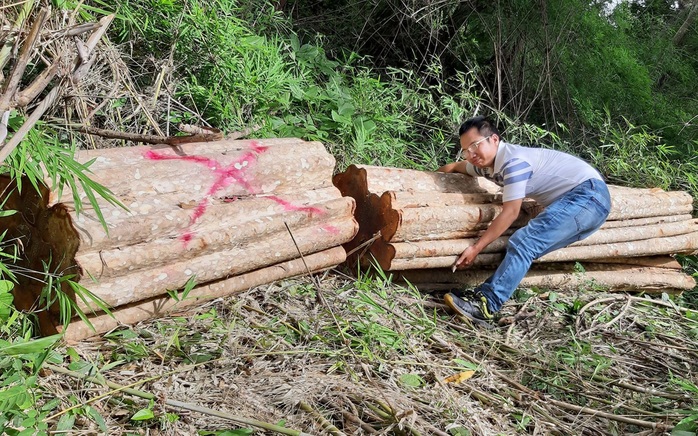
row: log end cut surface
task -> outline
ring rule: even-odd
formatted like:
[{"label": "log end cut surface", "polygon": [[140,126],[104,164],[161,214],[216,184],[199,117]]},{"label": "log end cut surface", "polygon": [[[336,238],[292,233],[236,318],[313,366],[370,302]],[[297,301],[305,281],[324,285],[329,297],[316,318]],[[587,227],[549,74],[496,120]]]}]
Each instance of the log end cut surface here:
[{"label": "log end cut surface", "polygon": [[[49,190],[43,183],[37,191],[27,179],[23,177],[20,191],[16,182],[7,176],[0,176],[0,202],[5,210],[15,210],[14,214],[0,219],[1,227],[7,231],[4,240],[15,247],[4,250],[9,253],[16,253],[18,259],[13,263],[16,267],[24,270],[23,274],[17,276],[17,284],[13,290],[14,302],[17,309],[27,311],[35,311],[39,305],[46,272],[62,277],[72,276],[71,280],[78,282],[81,272],[76,263],[75,258],[79,245],[79,238],[70,218],[70,211],[63,205],[48,206]],[[57,331],[54,326],[58,323],[59,313],[58,303],[53,303],[47,311],[37,311],[42,334],[53,334]],[[75,294],[67,282],[61,282],[61,290],[74,300]]]}]

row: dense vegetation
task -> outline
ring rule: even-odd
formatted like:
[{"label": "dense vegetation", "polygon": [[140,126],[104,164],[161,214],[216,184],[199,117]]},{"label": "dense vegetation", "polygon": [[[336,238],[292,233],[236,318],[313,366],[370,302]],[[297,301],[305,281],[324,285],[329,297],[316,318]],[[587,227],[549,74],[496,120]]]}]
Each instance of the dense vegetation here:
[{"label": "dense vegetation", "polygon": [[[350,162],[430,169],[452,159],[458,123],[475,113],[491,115],[499,121],[508,141],[542,145],[569,151],[588,159],[613,183],[687,190],[698,200],[698,85],[698,30],[695,24],[698,1],[668,1],[622,2],[611,10],[610,2],[567,0],[557,2],[514,0],[499,2],[407,2],[394,0],[344,1],[191,0],[185,3],[165,0],[125,0],[114,3],[95,0],[84,2],[52,2],[56,11],[77,9],[83,21],[92,21],[114,11],[118,14],[107,35],[133,80],[134,92],[152,97],[153,128],[171,131],[181,122],[210,125],[229,132],[251,129],[253,137],[294,136],[323,141],[337,158],[340,171]],[[10,292],[15,274],[10,262],[14,253],[7,249],[0,253],[0,427],[46,431],[46,418],[60,419],[58,429],[71,429],[80,415],[103,425],[100,413],[78,397],[68,399],[75,409],[58,413],[60,399],[44,401],[36,391],[38,370],[46,362],[73,361],[71,368],[86,373],[94,368],[71,351],[50,351],[58,337],[33,340],[32,316],[12,309]],[[43,166],[63,180],[87,183],[79,167],[71,166],[69,150],[88,141],[51,122],[38,125],[6,163],[3,172],[37,174]],[[146,123],[143,116],[124,116],[129,97],[122,95],[101,107],[92,120],[94,125],[129,131],[141,131]],[[688,308],[698,308],[698,291],[686,293],[676,303]],[[133,421],[146,421],[153,416],[152,403],[133,414]],[[683,259],[687,271],[698,276],[698,262],[694,256]],[[685,428],[695,432],[696,411],[687,410]],[[10,133],[26,114],[12,113]],[[48,283],[69,278],[50,276]]]}]

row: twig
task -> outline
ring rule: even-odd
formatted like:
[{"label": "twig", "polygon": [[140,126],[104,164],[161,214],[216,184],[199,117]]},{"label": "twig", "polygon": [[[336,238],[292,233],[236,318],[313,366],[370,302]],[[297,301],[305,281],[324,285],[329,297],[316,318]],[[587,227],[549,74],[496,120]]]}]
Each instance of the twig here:
[{"label": "twig", "polygon": [[64,36],[73,37],[87,32],[91,32],[99,28],[100,24],[96,22],[90,22],[86,23],[78,24],[74,26],[60,31],[55,33],[64,33]]},{"label": "twig", "polygon": [[0,113],[0,144],[2,144],[6,138],[7,136],[7,125],[9,120],[10,110]]},{"label": "twig", "polygon": [[261,129],[262,127],[263,126],[258,124],[253,126],[245,128],[239,131],[230,133],[226,137],[226,139],[237,139],[245,137],[252,133],[257,131]]},{"label": "twig", "polygon": [[532,300],[532,298],[528,298],[525,302],[521,308],[517,313],[517,314],[512,317],[512,323],[508,329],[507,330],[505,337],[504,343],[507,344],[509,343],[511,334],[515,325],[516,325],[516,321],[521,318],[516,319],[519,315],[520,314],[526,314],[526,310],[528,306]]},{"label": "twig", "polygon": [[545,400],[561,408],[579,413],[582,413],[597,416],[615,421],[639,426],[645,428],[650,428],[663,431],[668,431],[674,428],[674,426],[666,424],[646,421],[613,414],[590,408],[571,404],[549,398]]},{"label": "twig", "polygon": [[75,83],[80,81],[90,68],[96,58],[95,52],[95,48],[97,44],[106,31],[108,26],[114,18],[115,14],[105,16],[99,20],[99,27],[91,34],[86,43],[85,47],[87,54],[87,59],[77,58],[74,69],[71,75],[71,80]]},{"label": "twig", "polygon": [[197,412],[226,419],[237,422],[242,424],[249,425],[283,434],[295,436],[311,436],[313,435],[300,431],[279,426],[269,423],[257,420],[235,416],[227,413],[214,410],[190,404],[174,400],[166,400],[165,404],[169,406]]},{"label": "twig", "polygon": [[633,385],[629,383],[625,382],[617,381],[604,377],[598,374],[594,374],[591,379],[605,383],[611,383],[619,387],[633,391],[638,392],[669,399],[678,400],[686,400],[691,398],[688,395],[682,394],[676,394],[664,392],[653,388],[647,388],[640,386]]},{"label": "twig", "polygon": [[[389,414],[390,418],[399,424],[401,421],[396,414],[396,413],[390,405],[376,398],[375,400],[379,407]],[[404,426],[412,435],[416,436],[420,436],[420,433],[409,424],[405,423]]]},{"label": "twig", "polygon": [[[35,0],[27,0],[24,4],[15,21],[10,29],[8,33],[11,32],[15,32],[19,29],[24,25],[25,21],[30,14],[34,6]],[[13,43],[10,42],[9,36],[4,43],[2,49],[0,49],[0,77],[2,76],[1,71],[6,64],[13,46]]]},{"label": "twig", "polygon": [[590,328],[578,334],[581,336],[592,332],[601,328],[607,329],[611,326],[626,314],[632,302],[631,298],[628,298],[626,303],[623,308],[616,317],[607,323],[600,326],[598,325]]},{"label": "twig", "polygon": [[375,234],[374,234],[372,238],[364,242],[347,253],[347,257],[348,257],[357,251],[371,244],[382,236],[380,231],[379,231]]},{"label": "twig", "polygon": [[323,429],[327,431],[331,434],[335,436],[347,436],[322,415],[322,414],[307,403],[302,401],[298,404],[302,410],[311,414],[315,419],[319,421]]},{"label": "twig", "polygon": [[[344,333],[334,312],[331,307],[324,298],[321,285],[320,283],[315,281],[311,271],[306,263],[302,253],[288,224],[284,220],[284,225],[285,225],[294,245],[296,248],[306,268],[306,270],[317,289],[317,296],[318,298],[324,306],[330,313],[337,328],[341,336],[344,343],[347,344],[349,343]],[[356,358],[354,351],[349,346],[349,349]]]},{"label": "twig", "polygon": [[19,93],[17,100],[17,106],[22,107],[26,106],[44,90],[55,76],[61,63],[62,54],[59,54],[50,66],[47,67],[32,83]]}]

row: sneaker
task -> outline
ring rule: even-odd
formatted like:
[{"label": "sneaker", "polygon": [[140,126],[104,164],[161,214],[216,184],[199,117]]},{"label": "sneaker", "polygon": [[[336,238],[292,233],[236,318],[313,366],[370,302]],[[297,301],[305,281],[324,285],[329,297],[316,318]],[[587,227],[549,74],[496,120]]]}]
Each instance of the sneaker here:
[{"label": "sneaker", "polygon": [[444,296],[444,302],[451,310],[457,314],[467,318],[479,325],[489,328],[493,328],[493,326],[488,322],[493,319],[493,314],[491,314],[487,306],[487,300],[481,293],[477,292],[469,299],[465,299],[458,296],[453,293],[449,293]]},{"label": "sneaker", "polygon": [[462,299],[469,299],[473,297],[476,292],[475,290],[466,288],[454,288],[447,292],[453,295]]}]

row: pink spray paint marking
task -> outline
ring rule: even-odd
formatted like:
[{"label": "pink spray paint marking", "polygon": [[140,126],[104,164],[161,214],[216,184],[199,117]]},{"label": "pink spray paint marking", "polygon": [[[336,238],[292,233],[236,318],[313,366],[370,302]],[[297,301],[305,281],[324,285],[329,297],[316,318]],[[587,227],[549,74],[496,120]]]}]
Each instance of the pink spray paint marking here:
[{"label": "pink spray paint marking", "polygon": [[320,228],[325,231],[334,235],[338,235],[340,233],[340,229],[335,226],[331,225],[322,225]]},{"label": "pink spray paint marking", "polygon": [[[298,206],[294,205],[287,201],[275,196],[269,196],[268,198],[276,202],[282,206],[285,211],[300,211],[309,213],[312,217],[313,215],[317,216],[321,215],[325,213],[325,211],[321,209],[316,207],[302,206]],[[337,235],[340,233],[340,229],[332,225],[326,224],[319,227],[322,230],[332,234],[333,235]]]},{"label": "pink spray paint marking", "polygon": [[290,212],[297,211],[308,212],[311,216],[315,215],[316,216],[321,215],[325,212],[321,209],[316,207],[304,206],[296,206],[291,203],[276,196],[268,196],[269,199],[275,202],[283,207],[285,211]]},{"label": "pink spray paint marking", "polygon": [[[266,198],[268,198],[274,201],[279,204],[283,207],[285,211],[300,211],[309,213],[312,217],[313,215],[317,216],[321,215],[325,213],[325,211],[321,209],[316,207],[306,206],[297,206],[276,196],[270,196]],[[341,231],[336,227],[332,225],[326,224],[319,227],[321,230],[325,231],[334,235],[338,235]]]},{"label": "pink spray paint marking", "polygon": [[[158,153],[150,149],[144,153],[144,157],[150,160],[180,160],[204,165],[216,176],[213,183],[206,193],[204,198],[200,200],[190,218],[190,222],[184,232],[180,237],[186,247],[195,235],[190,229],[206,212],[210,202],[210,198],[217,192],[235,183],[240,185],[251,194],[254,190],[245,177],[245,173],[256,160],[258,155],[267,151],[268,147],[252,142],[248,151],[227,166],[221,165],[218,161],[202,156],[195,155],[187,156],[172,156]],[[269,196],[268,198],[282,206],[285,211],[299,211],[308,213],[312,215],[322,215],[325,211],[316,207],[295,205],[276,196]],[[335,235],[341,231],[333,225],[323,225],[319,228]],[[222,201],[227,202],[236,201],[238,197],[227,197]]]},{"label": "pink spray paint marking", "polygon": [[248,151],[227,166],[224,166],[216,160],[201,156],[196,155],[186,156],[174,156],[158,153],[153,150],[149,150],[144,153],[144,157],[151,160],[180,160],[205,165],[215,176],[214,182],[207,191],[205,197],[200,200],[191,217],[187,228],[180,238],[186,245],[191,241],[194,235],[189,229],[206,213],[211,197],[217,192],[235,183],[239,184],[249,192],[253,191],[252,187],[246,179],[244,172],[252,166],[258,155],[266,151],[269,147],[261,146],[257,142],[252,142]]}]

